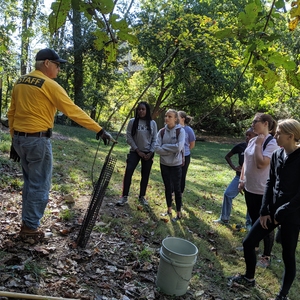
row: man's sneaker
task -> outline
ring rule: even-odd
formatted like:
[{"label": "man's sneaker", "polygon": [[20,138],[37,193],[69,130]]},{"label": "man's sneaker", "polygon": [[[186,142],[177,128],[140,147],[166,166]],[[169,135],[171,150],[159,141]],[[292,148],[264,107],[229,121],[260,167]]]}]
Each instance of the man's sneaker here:
[{"label": "man's sneaker", "polygon": [[148,206],[149,205],[147,200],[142,196],[139,197],[139,202],[143,205]]},{"label": "man's sneaker", "polygon": [[263,255],[257,263],[256,266],[263,268],[265,268],[269,267],[271,262],[269,257],[264,256]]},{"label": "man's sneaker", "polygon": [[127,204],[128,198],[127,196],[126,196],[121,197],[120,200],[115,204],[118,206],[123,206],[126,202]]},{"label": "man's sneaker", "polygon": [[235,284],[242,285],[245,287],[250,288],[255,286],[255,280],[250,280],[245,277],[245,275],[239,275],[239,274],[229,278],[228,285],[230,287],[234,286]]},{"label": "man's sneaker", "polygon": [[229,221],[227,220],[223,220],[220,218],[216,220],[213,220],[213,223],[216,223],[225,225],[229,224]]}]

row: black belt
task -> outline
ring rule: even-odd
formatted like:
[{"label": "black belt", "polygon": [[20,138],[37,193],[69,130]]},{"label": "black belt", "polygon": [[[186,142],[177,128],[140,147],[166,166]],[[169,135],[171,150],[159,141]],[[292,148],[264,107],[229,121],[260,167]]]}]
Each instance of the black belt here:
[{"label": "black belt", "polygon": [[48,135],[48,133],[46,132],[42,132],[28,133],[16,131],[14,131],[14,135],[20,136],[31,137],[47,137]]}]

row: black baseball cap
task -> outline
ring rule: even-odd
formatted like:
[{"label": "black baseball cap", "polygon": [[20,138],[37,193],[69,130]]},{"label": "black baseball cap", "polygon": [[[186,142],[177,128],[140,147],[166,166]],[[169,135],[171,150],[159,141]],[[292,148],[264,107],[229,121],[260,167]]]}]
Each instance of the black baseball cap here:
[{"label": "black baseball cap", "polygon": [[67,61],[68,60],[61,59],[57,53],[53,50],[48,48],[46,48],[39,51],[36,56],[36,61],[42,61],[47,59],[49,60],[58,62],[62,63],[66,63]]}]

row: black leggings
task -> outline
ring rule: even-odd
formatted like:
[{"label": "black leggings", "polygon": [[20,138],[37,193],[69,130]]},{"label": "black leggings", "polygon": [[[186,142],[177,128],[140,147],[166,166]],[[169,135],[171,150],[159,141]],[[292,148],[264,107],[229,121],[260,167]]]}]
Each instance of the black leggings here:
[{"label": "black leggings", "polygon": [[[295,253],[297,245],[299,234],[300,225],[286,223],[281,224],[281,234],[282,254],[282,258],[284,263],[285,269],[283,276],[283,279],[280,291],[280,295],[285,296],[287,295],[292,284],[295,278],[296,272],[296,264]],[[255,248],[258,243],[264,238],[272,232],[274,232],[274,229],[279,225],[274,225],[274,223],[268,223],[268,229],[263,229],[260,223],[259,218],[254,224],[243,242],[245,263],[246,263],[246,272],[245,276],[250,279],[254,278],[255,274],[256,262],[256,257]]]},{"label": "black leggings", "polygon": [[[259,219],[260,213],[260,207],[261,209],[263,195],[254,194],[249,192],[246,190],[244,190],[246,203],[249,214],[252,221],[252,225],[254,224],[257,219]],[[272,232],[264,237],[264,245],[263,256],[270,256],[274,242],[274,231],[272,231]],[[259,245],[259,241],[256,246],[257,248]]]},{"label": "black leggings", "polygon": [[181,211],[182,202],[182,198],[180,186],[181,180],[182,170],[182,166],[168,166],[161,164],[160,165],[161,173],[165,188],[165,194],[167,207],[171,207],[172,205],[172,192],[173,190],[175,195],[176,211],[179,212]]},{"label": "black leggings", "polygon": [[186,178],[187,173],[190,162],[191,157],[192,156],[188,155],[186,156],[185,157],[185,162],[183,166],[182,167],[181,187],[181,193],[183,193],[185,188]]},{"label": "black leggings", "polygon": [[145,196],[151,170],[153,162],[153,158],[154,154],[149,160],[140,159],[142,158],[135,152],[131,151],[127,156],[125,173],[123,181],[123,191],[122,196],[128,196],[132,180],[132,177],[135,170],[139,162],[140,160],[141,162],[141,170],[140,191],[139,196]]}]

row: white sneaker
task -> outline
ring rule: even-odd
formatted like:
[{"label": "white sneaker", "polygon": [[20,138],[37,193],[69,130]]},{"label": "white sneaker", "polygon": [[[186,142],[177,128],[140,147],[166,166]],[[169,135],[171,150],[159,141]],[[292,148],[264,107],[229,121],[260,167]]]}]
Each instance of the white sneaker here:
[{"label": "white sneaker", "polygon": [[227,220],[223,220],[220,218],[216,220],[213,220],[213,223],[217,223],[225,225],[229,224],[229,221]]}]

